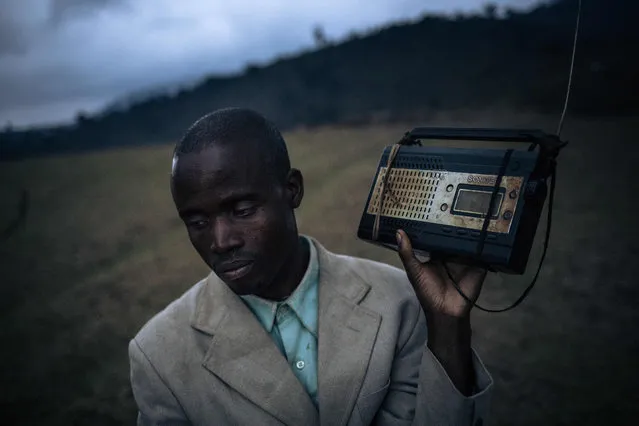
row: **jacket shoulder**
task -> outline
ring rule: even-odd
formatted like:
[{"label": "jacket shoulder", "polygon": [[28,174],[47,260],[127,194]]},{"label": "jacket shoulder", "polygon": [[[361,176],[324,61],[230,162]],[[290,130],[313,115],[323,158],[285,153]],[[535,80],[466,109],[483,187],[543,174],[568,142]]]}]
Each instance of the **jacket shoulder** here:
[{"label": "jacket shoulder", "polygon": [[371,292],[383,299],[391,300],[395,302],[416,302],[416,298],[413,287],[409,281],[405,270],[386,263],[354,256],[341,255],[337,255],[340,261],[350,270],[359,277],[371,287]]},{"label": "jacket shoulder", "polygon": [[189,326],[192,316],[196,309],[198,295],[206,283],[206,279],[202,279],[179,297],[147,321],[141,328],[135,336],[134,339],[144,352],[153,352],[162,350],[179,344],[185,337],[184,331]]},{"label": "jacket shoulder", "polygon": [[404,270],[388,264],[368,259],[350,256],[340,256],[340,262],[344,262],[345,267],[350,272],[345,276],[356,277],[363,282],[370,288],[360,305],[382,316],[382,330],[380,339],[393,347],[402,348],[412,337],[421,342],[426,336],[426,328],[414,328],[420,323],[425,325],[423,310],[417,298],[415,291]]}]

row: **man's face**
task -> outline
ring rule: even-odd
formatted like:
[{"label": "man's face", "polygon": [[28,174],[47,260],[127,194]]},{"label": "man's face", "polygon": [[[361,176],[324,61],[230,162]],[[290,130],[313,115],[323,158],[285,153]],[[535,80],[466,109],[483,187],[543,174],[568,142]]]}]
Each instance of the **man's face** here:
[{"label": "man's face", "polygon": [[261,293],[272,284],[280,270],[296,246],[298,237],[293,209],[299,206],[303,192],[301,175],[296,171],[291,172],[286,182],[277,182],[276,178],[265,170],[265,165],[256,149],[244,148],[215,144],[203,151],[180,156],[174,164],[174,174],[171,187],[174,201],[179,214],[186,226],[191,242],[204,261],[234,292],[241,295]]}]

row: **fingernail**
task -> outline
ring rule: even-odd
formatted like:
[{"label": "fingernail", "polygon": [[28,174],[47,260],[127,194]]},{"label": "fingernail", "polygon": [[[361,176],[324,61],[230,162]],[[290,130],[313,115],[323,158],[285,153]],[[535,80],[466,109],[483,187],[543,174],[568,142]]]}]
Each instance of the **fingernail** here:
[{"label": "fingernail", "polygon": [[398,244],[401,244],[402,240],[402,236],[400,232],[398,230],[396,233],[396,237]]}]

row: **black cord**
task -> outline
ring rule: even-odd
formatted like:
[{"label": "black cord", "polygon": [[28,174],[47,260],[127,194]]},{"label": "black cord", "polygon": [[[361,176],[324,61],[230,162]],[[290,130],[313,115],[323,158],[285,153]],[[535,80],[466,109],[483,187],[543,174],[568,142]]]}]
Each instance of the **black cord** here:
[{"label": "black cord", "polygon": [[514,151],[513,149],[508,149],[505,154],[501,163],[490,200],[487,213],[483,223],[477,247],[476,256],[480,257],[483,251],[488,228],[492,215],[492,213],[497,196],[501,187],[502,180],[505,173],[511,157]]},{"label": "black cord", "polygon": [[[554,157],[552,160],[550,174],[551,181],[548,208],[547,225],[544,246],[541,259],[538,268],[532,281],[519,298],[512,304],[506,308],[498,309],[490,309],[481,307],[471,300],[465,295],[452,275],[446,263],[442,262],[445,270],[454,287],[465,300],[482,311],[494,313],[505,312],[519,305],[525,298],[533,288],[537,280],[547,253],[551,230],[553,205],[556,183],[556,163]],[[559,139],[567,109],[572,82],[577,42],[579,29],[582,1],[579,0],[575,28],[573,45],[569,75],[566,95],[563,110],[559,122],[556,135]],[[537,144],[534,143],[529,146],[528,151],[534,150]],[[566,143],[559,144],[558,150],[564,147]],[[483,228],[486,229],[486,221]],[[490,210],[487,217],[490,217]],[[492,208],[492,199],[490,208]],[[482,229],[482,233],[486,232]]]},{"label": "black cord", "polygon": [[484,308],[468,298],[461,289],[452,275],[448,266],[444,261],[442,263],[449,278],[457,291],[464,299],[475,307],[483,311],[493,313],[505,312],[519,305],[525,298],[533,288],[537,280],[544,262],[549,244],[552,222],[553,203],[556,184],[556,164],[553,159],[551,167],[551,172],[550,176],[551,180],[550,187],[550,193],[548,207],[547,226],[545,236],[544,247],[538,268],[532,281],[517,300],[512,304],[506,308],[496,309]]}]

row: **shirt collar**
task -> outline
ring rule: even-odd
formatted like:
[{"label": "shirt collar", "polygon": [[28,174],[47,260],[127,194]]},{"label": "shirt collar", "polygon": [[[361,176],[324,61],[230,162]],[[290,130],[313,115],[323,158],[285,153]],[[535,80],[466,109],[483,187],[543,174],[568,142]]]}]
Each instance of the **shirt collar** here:
[{"label": "shirt collar", "polygon": [[309,262],[305,273],[296,289],[286,300],[279,302],[270,301],[253,295],[240,296],[254,313],[264,328],[270,333],[275,322],[276,313],[279,306],[285,304],[289,306],[306,329],[317,338],[317,315],[319,266],[317,250],[312,242],[309,238],[302,236],[306,241],[309,246]]}]

